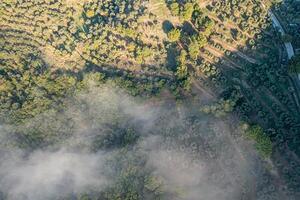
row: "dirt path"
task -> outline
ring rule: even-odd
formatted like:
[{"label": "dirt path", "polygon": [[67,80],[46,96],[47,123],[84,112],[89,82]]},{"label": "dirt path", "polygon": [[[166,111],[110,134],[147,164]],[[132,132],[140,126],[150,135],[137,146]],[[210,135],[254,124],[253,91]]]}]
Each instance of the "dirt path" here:
[{"label": "dirt path", "polygon": [[209,51],[211,53],[217,57],[221,59],[223,59],[235,67],[230,67],[234,69],[238,68],[239,70],[243,70],[241,66],[237,65],[237,64],[226,57],[225,55],[214,48],[210,46],[206,46],[205,49]]},{"label": "dirt path", "polygon": [[210,98],[216,97],[215,96],[215,95],[204,89],[195,78],[192,78],[192,82],[194,87],[205,94]]},{"label": "dirt path", "polygon": [[239,56],[249,62],[253,64],[257,64],[260,63],[256,60],[248,56],[237,49],[237,47],[230,45],[220,40],[215,37],[213,37],[212,40],[219,44],[224,48],[231,51],[236,53]]},{"label": "dirt path", "polygon": [[163,2],[159,2],[161,3],[156,3],[152,5],[150,5],[152,6],[148,8],[148,12],[149,10],[150,12],[157,9],[161,6],[164,6],[165,3]]},{"label": "dirt path", "polygon": [[200,8],[204,8],[211,3],[211,0],[205,0],[207,1],[199,0],[198,0],[198,4]]}]

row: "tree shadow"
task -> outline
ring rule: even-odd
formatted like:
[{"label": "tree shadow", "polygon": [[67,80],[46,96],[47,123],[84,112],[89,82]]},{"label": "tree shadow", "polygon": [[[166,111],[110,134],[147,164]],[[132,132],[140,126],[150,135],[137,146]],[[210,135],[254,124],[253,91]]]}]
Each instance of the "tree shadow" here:
[{"label": "tree shadow", "polygon": [[191,24],[192,23],[190,23],[186,21],[185,21],[182,26],[182,31],[186,33],[187,35],[191,36],[197,34],[197,32]]},{"label": "tree shadow", "polygon": [[177,61],[176,59],[179,54],[179,50],[177,49],[176,45],[172,44],[173,45],[167,45],[170,43],[164,43],[166,44],[164,45],[169,47],[167,47],[167,61],[166,66],[168,70],[175,72],[177,68]]},{"label": "tree shadow", "polygon": [[162,24],[162,28],[165,34],[166,33],[167,35],[168,32],[174,28],[174,26],[169,20],[165,20]]}]

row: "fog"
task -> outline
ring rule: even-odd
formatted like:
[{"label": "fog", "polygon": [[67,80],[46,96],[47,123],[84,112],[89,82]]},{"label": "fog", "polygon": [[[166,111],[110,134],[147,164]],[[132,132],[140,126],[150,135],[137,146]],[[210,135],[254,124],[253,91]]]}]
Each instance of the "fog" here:
[{"label": "fog", "polygon": [[[219,119],[199,113],[197,105],[187,104],[177,105],[173,101],[163,102],[153,105],[150,101],[131,97],[121,90],[107,86],[97,86],[92,85],[89,89],[79,93],[75,97],[66,100],[64,109],[61,113],[50,110],[35,117],[16,127],[9,126],[4,124],[1,130],[0,161],[0,190],[7,199],[16,200],[34,200],[57,199],[74,194],[100,192],[115,183],[117,174],[113,169],[111,162],[121,149],[126,149],[126,155],[145,155],[146,163],[144,167],[151,171],[152,175],[158,176],[162,183],[163,199],[206,200],[264,199],[264,193],[256,194],[261,190],[265,190],[269,187],[261,181],[262,174],[270,180],[265,164],[256,153],[252,144],[243,138],[238,127],[238,122],[232,121],[227,118]],[[137,135],[137,141],[133,140],[128,146],[124,146],[122,139],[123,130],[127,131],[133,129]],[[35,138],[27,139],[33,132],[38,139],[42,136],[37,143]]]},{"label": "fog", "polygon": [[77,193],[88,191],[94,188],[99,188],[110,182],[103,173],[104,155],[100,153],[94,154],[87,154],[76,152],[69,152],[62,150],[54,152],[46,151],[35,151],[27,156],[23,155],[9,154],[10,157],[2,160],[0,167],[1,171],[0,172],[1,179],[0,180],[1,190],[8,194],[8,199],[49,199],[63,197],[76,191]]}]

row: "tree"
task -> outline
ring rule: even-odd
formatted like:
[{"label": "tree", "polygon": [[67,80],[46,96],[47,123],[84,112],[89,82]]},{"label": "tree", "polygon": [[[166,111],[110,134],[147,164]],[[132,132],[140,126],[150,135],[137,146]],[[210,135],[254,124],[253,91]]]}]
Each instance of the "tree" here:
[{"label": "tree", "polygon": [[193,3],[186,3],[183,8],[182,14],[182,18],[187,21],[189,21],[191,18],[194,11],[194,7]]},{"label": "tree", "polygon": [[285,43],[287,43],[292,42],[293,38],[292,36],[288,34],[285,34],[281,36],[282,41]]},{"label": "tree", "polygon": [[179,8],[179,4],[175,2],[173,3],[171,3],[170,6],[170,10],[172,15],[177,16],[178,16],[180,11]]},{"label": "tree", "polygon": [[178,59],[176,59],[179,64],[181,63],[182,65],[182,63],[186,63],[187,52],[183,49],[180,51],[180,55],[176,58]]},{"label": "tree", "polygon": [[201,35],[196,35],[198,36],[193,36],[190,41],[190,43],[188,47],[188,49],[190,56],[193,60],[196,60],[200,52],[200,49],[207,44],[207,38],[205,36]]},{"label": "tree", "polygon": [[266,158],[271,156],[272,152],[272,143],[270,139],[264,132],[263,128],[258,125],[253,125],[248,128],[247,126],[245,133],[247,138],[254,140],[256,142],[255,146],[259,154]]},{"label": "tree", "polygon": [[95,14],[94,10],[91,9],[86,12],[86,16],[87,18],[91,18],[95,16]]},{"label": "tree", "polygon": [[167,35],[171,43],[172,42],[176,42],[180,39],[181,31],[179,29],[175,28],[171,30]]},{"label": "tree", "polygon": [[298,73],[296,74],[300,73],[300,55],[296,56],[294,56],[291,60],[289,64],[289,71],[293,73]]},{"label": "tree", "polygon": [[148,176],[146,177],[145,178],[145,188],[150,191],[154,193],[155,194],[160,195],[162,192],[162,188],[163,184],[162,180],[158,177],[154,176]]},{"label": "tree", "polygon": [[179,79],[183,79],[187,77],[188,73],[188,70],[186,65],[184,64],[180,64],[177,68],[176,75],[177,75]]},{"label": "tree", "polygon": [[196,60],[200,52],[200,46],[199,46],[197,41],[193,39],[192,39],[188,47],[188,49],[190,57],[194,60]]},{"label": "tree", "polygon": [[78,199],[81,200],[91,200],[91,199],[88,194],[82,194],[80,195],[79,195]]},{"label": "tree", "polygon": [[152,56],[152,50],[148,47],[144,47],[142,48],[138,48],[136,51],[136,59],[138,63],[143,63],[145,60],[147,58],[151,56]]},{"label": "tree", "polygon": [[188,69],[186,65],[186,60],[187,52],[185,50],[181,50],[179,55],[178,55],[176,59],[177,63],[177,69],[176,74],[179,79],[186,79],[188,75]]}]

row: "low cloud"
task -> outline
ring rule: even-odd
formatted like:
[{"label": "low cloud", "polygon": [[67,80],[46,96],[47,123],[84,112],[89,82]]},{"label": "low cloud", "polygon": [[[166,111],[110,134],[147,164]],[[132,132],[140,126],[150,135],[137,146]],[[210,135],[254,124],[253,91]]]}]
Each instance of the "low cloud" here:
[{"label": "low cloud", "polygon": [[[63,112],[48,111],[37,116],[16,127],[4,125],[0,130],[0,191],[10,200],[40,200],[62,198],[73,194],[88,193],[94,191],[98,192],[111,184],[112,172],[107,168],[106,161],[114,155],[113,151],[97,149],[92,149],[93,142],[99,137],[111,135],[117,129],[127,128],[127,126],[132,126],[138,129],[138,134],[145,134],[152,125],[154,118],[154,114],[155,109],[150,108],[136,102],[136,100],[119,90],[108,86],[95,87],[91,85],[89,89],[76,95],[73,99],[67,99],[65,103],[66,106]],[[41,134],[43,146],[36,148],[34,144],[35,140],[29,136],[33,134]],[[20,148],[19,142],[25,143],[25,147],[30,146],[30,148]]]},{"label": "low cloud", "polygon": [[92,188],[98,189],[105,186],[109,182],[104,174],[104,161],[105,155],[99,152],[95,154],[91,154],[74,152],[69,152],[64,150],[54,151],[36,151],[28,155],[25,155],[21,152],[11,152],[6,154],[5,158],[1,159],[0,169],[0,180],[1,190],[5,191],[9,199],[16,200],[41,200],[62,197],[69,194],[83,192]]},{"label": "low cloud", "polygon": [[[254,177],[250,172],[261,170],[262,166],[251,163],[256,156],[245,153],[246,149],[241,148],[231,137],[231,133],[229,127],[222,120],[215,120],[212,124],[209,119],[205,118],[200,122],[184,122],[175,117],[170,119],[174,122],[169,129],[168,137],[156,136],[151,136],[146,138],[139,143],[141,149],[148,153],[148,167],[153,169],[154,173],[162,179],[165,190],[171,193],[164,199],[199,200],[230,200],[247,198],[251,199],[255,193],[251,189],[257,187],[259,181],[259,177]],[[250,190],[244,190],[247,186]],[[180,134],[176,133],[179,129]],[[195,126],[193,130],[192,126]]]},{"label": "low cloud", "polygon": [[[265,168],[249,143],[244,141],[238,129],[233,129],[230,122],[200,114],[193,105],[174,107],[162,105],[150,106],[139,99],[133,98],[118,89],[106,86],[92,87],[78,94],[72,99],[66,100],[64,112],[47,111],[17,127],[8,127],[4,125],[0,132],[0,189],[9,200],[43,200],[59,198],[74,194],[86,193],[103,190],[115,180],[113,171],[106,164],[122,146],[117,146],[111,149],[99,148],[93,149],[92,146],[99,137],[106,140],[106,136],[122,134],[132,127],[139,138],[135,143],[130,144],[131,150],[126,150],[126,154],[134,156],[141,154],[147,157],[146,166],[152,174],[160,178],[163,183],[164,199],[181,200],[216,200],[257,199],[257,191],[266,188],[261,182],[260,177]],[[42,136],[43,146],[36,148],[25,148],[17,147],[19,141],[25,141],[22,137],[26,138],[33,133]],[[108,142],[114,139],[114,137],[109,137]],[[31,146],[30,139],[27,145]]]}]

